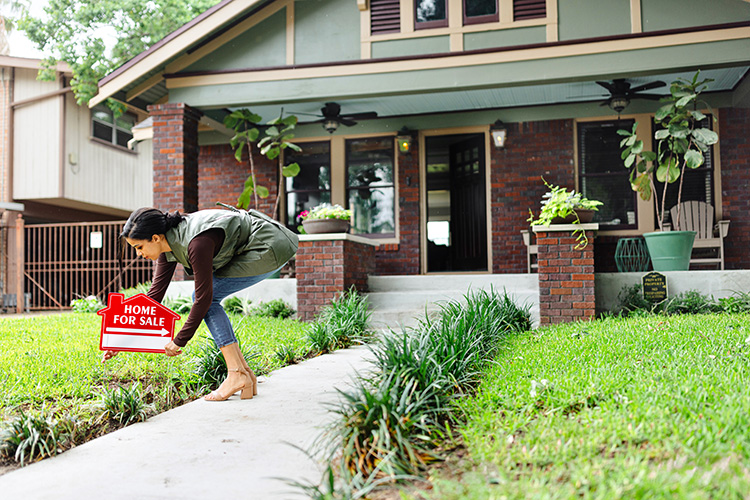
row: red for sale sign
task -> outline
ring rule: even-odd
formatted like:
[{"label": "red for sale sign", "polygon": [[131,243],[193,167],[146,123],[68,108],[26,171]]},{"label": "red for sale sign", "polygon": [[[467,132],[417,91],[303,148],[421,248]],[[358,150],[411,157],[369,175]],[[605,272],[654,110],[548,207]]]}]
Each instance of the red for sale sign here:
[{"label": "red for sale sign", "polygon": [[175,323],[181,316],[142,293],[126,299],[122,293],[110,293],[108,299],[108,306],[97,313],[102,319],[100,350],[164,353],[164,348],[174,337]]}]

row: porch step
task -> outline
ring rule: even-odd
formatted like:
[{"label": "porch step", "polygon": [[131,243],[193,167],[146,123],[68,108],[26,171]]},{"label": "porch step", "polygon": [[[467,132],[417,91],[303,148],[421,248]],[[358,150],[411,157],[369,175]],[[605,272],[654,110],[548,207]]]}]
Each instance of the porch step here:
[{"label": "porch step", "polygon": [[368,280],[370,309],[372,313],[371,322],[376,329],[389,328],[396,330],[406,327],[416,326],[425,315],[434,313],[439,310],[440,305],[453,300],[462,301],[470,290],[482,289],[488,291],[492,288],[497,292],[502,294],[504,290],[513,296],[518,304],[531,306],[532,319],[537,325],[539,316],[538,279],[537,275],[521,274],[503,274],[501,275],[447,275],[413,276],[371,276]]}]

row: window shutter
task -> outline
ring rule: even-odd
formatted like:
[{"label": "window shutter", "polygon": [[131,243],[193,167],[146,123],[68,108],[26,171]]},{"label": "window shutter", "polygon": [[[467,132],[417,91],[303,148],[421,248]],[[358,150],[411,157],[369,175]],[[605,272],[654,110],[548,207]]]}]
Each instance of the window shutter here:
[{"label": "window shutter", "polygon": [[525,20],[529,19],[542,18],[546,17],[546,0],[513,0],[513,7],[514,21]]},{"label": "window shutter", "polygon": [[400,32],[400,0],[370,0],[370,7],[371,29],[371,35]]}]

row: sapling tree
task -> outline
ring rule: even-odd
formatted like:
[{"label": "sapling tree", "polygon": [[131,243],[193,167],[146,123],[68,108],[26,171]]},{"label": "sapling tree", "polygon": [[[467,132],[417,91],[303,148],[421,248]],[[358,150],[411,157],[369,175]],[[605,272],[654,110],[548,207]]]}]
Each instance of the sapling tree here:
[{"label": "sapling tree", "polygon": [[[243,191],[238,198],[237,205],[241,208],[248,208],[252,199],[254,208],[258,208],[258,198],[266,198],[270,195],[268,188],[257,184],[253,154],[253,147],[256,142],[261,154],[271,160],[275,160],[279,170],[279,186],[274,206],[273,217],[276,218],[279,202],[279,195],[283,188],[283,178],[298,176],[300,168],[296,162],[284,166],[281,161],[281,154],[284,149],[290,148],[296,151],[301,151],[301,147],[289,141],[294,138],[293,131],[297,123],[297,117],[292,115],[284,117],[282,112],[280,116],[272,120],[266,125],[260,125],[261,117],[248,109],[243,108],[234,111],[225,117],[224,124],[235,131],[235,135],[230,139],[230,144],[234,151],[236,160],[242,164],[243,151],[247,148],[248,160],[250,167],[250,174],[245,182]],[[264,131],[264,137],[259,140],[261,127]]]}]

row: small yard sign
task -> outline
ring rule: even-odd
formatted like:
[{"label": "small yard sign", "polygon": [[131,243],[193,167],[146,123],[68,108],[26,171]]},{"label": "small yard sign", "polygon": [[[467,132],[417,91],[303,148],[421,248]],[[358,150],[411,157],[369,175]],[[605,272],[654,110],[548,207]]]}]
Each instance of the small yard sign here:
[{"label": "small yard sign", "polygon": [[122,293],[110,293],[108,300],[108,306],[97,313],[102,319],[100,350],[164,353],[164,347],[174,336],[175,323],[181,316],[142,293],[126,299]]},{"label": "small yard sign", "polygon": [[658,272],[653,271],[647,274],[642,277],[642,281],[643,295],[645,299],[653,303],[661,302],[667,298],[667,285],[666,276]]}]

